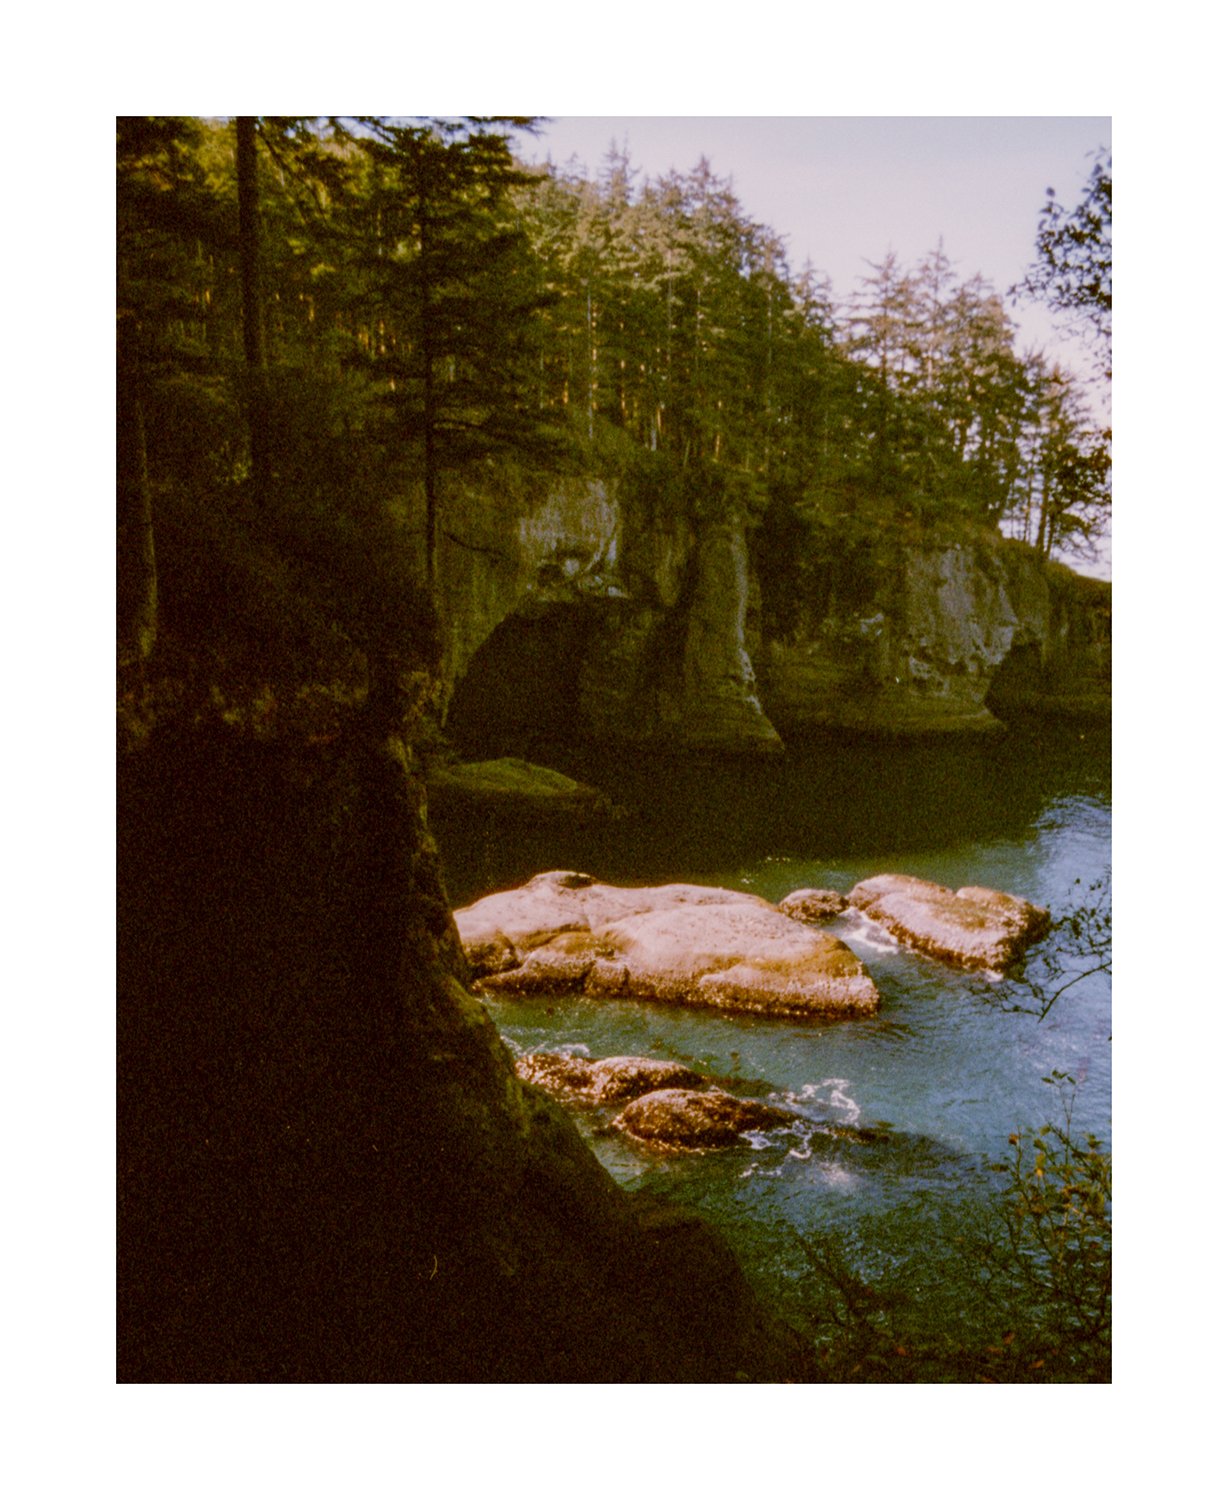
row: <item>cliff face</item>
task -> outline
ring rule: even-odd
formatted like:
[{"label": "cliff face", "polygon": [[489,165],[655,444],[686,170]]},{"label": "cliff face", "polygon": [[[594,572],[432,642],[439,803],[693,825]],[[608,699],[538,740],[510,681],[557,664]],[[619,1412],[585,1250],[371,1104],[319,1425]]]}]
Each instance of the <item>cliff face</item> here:
[{"label": "cliff face", "polygon": [[444,677],[452,732],[462,737],[493,725],[510,731],[581,732],[606,740],[661,743],[684,749],[775,750],[781,744],[760,703],[748,648],[747,625],[753,587],[747,547],[748,518],[732,497],[693,506],[685,514],[596,481],[558,481],[521,498],[519,514],[473,491],[453,496],[453,509],[465,514],[468,546],[444,545],[440,576],[446,634]]},{"label": "cliff face", "polygon": [[[772,750],[785,738],[819,727],[893,733],[986,729],[1022,713],[1106,713],[1109,705],[1111,588],[1041,561],[1030,549],[972,529],[939,539],[884,529],[856,534],[831,526],[808,538],[800,555],[782,561],[760,548],[757,570],[750,558],[755,522],[734,496],[701,495],[683,506],[595,481],[555,481],[503,505],[475,491],[452,496],[453,513],[466,515],[467,545],[444,545],[441,579],[449,632],[444,672],[453,732],[461,738],[538,731],[697,749]],[[788,607],[765,626],[759,595],[781,597],[777,567],[788,567]]]},{"label": "cliff face", "polygon": [[838,537],[818,542],[808,556],[793,629],[761,644],[758,658],[761,693],[767,713],[786,736],[821,727],[892,733],[923,733],[994,728],[1004,719],[1027,713],[1107,715],[1110,701],[1111,587],[1042,561],[1027,547],[971,532],[958,540],[926,541],[885,534],[848,544]]},{"label": "cliff face", "polygon": [[557,1106],[519,1080],[488,1016],[463,985],[463,962],[424,818],[424,788],[398,739],[372,740],[356,727],[330,746],[262,744],[201,728],[159,735],[121,761],[119,781],[118,1101],[119,1379],[132,1381],[711,1381],[803,1378],[810,1368],[803,1344],[760,1308],[726,1246],[691,1214],[643,1207],[611,1182]]}]

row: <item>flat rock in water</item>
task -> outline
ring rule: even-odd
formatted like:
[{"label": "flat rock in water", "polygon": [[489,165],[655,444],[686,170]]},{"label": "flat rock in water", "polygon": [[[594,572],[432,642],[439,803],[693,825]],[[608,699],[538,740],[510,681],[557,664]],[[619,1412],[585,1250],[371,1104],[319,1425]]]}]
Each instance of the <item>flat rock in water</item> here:
[{"label": "flat rock in water", "polygon": [[778,903],[778,909],[785,915],[797,921],[822,921],[837,916],[845,910],[849,903],[847,897],[835,890],[803,888],[789,894]]},{"label": "flat rock in water", "polygon": [[477,805],[529,813],[609,815],[613,809],[604,794],[559,772],[515,757],[432,767],[427,773],[428,793],[433,807],[446,809]]},{"label": "flat rock in water", "polygon": [[522,1080],[535,1085],[554,1095],[563,1096],[588,1093],[591,1088],[594,1063],[589,1059],[560,1053],[532,1053],[516,1058],[515,1071]]},{"label": "flat rock in water", "polygon": [[615,1127],[643,1141],[663,1146],[701,1149],[734,1145],[748,1131],[768,1129],[792,1121],[795,1117],[786,1111],[757,1101],[741,1099],[720,1090],[699,1091],[691,1089],[669,1088],[642,1095],[626,1107],[613,1123]]},{"label": "flat rock in water", "polygon": [[653,1091],[668,1088],[702,1088],[706,1080],[681,1064],[649,1058],[623,1056],[594,1060],[558,1053],[536,1053],[523,1055],[516,1061],[516,1071],[521,1078],[556,1094],[586,1096],[601,1102],[634,1098]]},{"label": "flat rock in water", "polygon": [[866,1015],[878,1011],[878,991],[860,959],[838,938],[788,918],[770,903],[749,893],[682,884],[642,888],[613,887],[576,872],[556,871],[536,876],[521,888],[493,895],[454,913],[460,935],[478,987],[491,992],[579,992],[597,997],[624,997],[776,1015]]},{"label": "flat rock in water", "polygon": [[1049,912],[1018,897],[985,888],[967,887],[954,891],[935,883],[908,876],[888,874],[862,881],[850,892],[849,901],[906,946],[961,967],[1002,971],[1016,961],[1030,944],[1045,934],[1050,924]]}]

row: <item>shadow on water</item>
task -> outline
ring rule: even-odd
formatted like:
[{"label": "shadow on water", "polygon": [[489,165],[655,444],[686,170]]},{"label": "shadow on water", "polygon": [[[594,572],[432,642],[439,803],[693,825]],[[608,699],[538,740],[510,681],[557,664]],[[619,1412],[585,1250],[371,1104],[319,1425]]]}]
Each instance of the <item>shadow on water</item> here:
[{"label": "shadow on water", "polygon": [[906,741],[813,737],[777,757],[757,759],[670,757],[643,750],[534,746],[544,763],[603,790],[624,813],[614,820],[588,822],[502,817],[475,811],[435,819],[451,897],[458,906],[549,868],[579,868],[616,883],[646,883],[711,876],[765,858],[834,862],[1029,836],[1046,807],[1059,794],[1109,800],[1110,744],[1108,730],[1046,725],[989,737],[953,737]]}]

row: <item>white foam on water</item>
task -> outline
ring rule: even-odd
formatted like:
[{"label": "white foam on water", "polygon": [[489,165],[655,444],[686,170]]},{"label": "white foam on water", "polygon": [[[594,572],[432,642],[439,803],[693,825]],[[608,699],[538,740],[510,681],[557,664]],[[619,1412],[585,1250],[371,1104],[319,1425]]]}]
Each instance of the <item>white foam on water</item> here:
[{"label": "white foam on water", "polygon": [[854,949],[865,948],[873,952],[886,954],[900,952],[901,944],[884,928],[856,908],[850,908],[841,915],[844,925],[842,937]]},{"label": "white foam on water", "polygon": [[540,1028],[533,1033],[529,1041],[518,1040],[513,1036],[501,1033],[501,1039],[515,1059],[534,1053],[541,1052],[562,1056],[586,1058],[591,1057],[591,1048],[583,1042],[558,1043],[552,1034]]},{"label": "white foam on water", "polygon": [[[796,1091],[789,1090],[771,1094],[769,1098],[774,1102],[779,1102],[787,1106],[802,1107],[816,1102],[830,1109],[844,1111],[844,1123],[854,1123],[860,1118],[861,1108],[846,1091],[852,1088],[851,1081],[843,1078],[828,1078],[819,1083],[812,1082],[804,1084]],[[801,1127],[809,1130],[819,1122],[806,1117],[796,1122],[794,1129]]]},{"label": "white foam on water", "polygon": [[741,1178],[755,1177],[776,1178],[781,1177],[781,1167],[767,1169],[756,1163],[752,1163],[739,1174]]},{"label": "white foam on water", "polygon": [[852,1086],[849,1080],[832,1078],[824,1081],[823,1086],[832,1089],[828,1102],[831,1107],[846,1110],[846,1123],[853,1124],[860,1118],[861,1108],[855,1101],[842,1091]]}]

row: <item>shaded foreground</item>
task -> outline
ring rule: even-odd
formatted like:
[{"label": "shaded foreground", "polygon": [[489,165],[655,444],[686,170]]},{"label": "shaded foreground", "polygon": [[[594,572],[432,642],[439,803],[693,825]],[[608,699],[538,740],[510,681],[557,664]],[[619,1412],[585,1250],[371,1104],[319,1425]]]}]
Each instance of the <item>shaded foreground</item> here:
[{"label": "shaded foreground", "polygon": [[698,1381],[807,1379],[814,1371],[804,1342],[762,1309],[725,1244],[689,1211],[640,1205],[611,1182],[556,1104],[520,1082],[488,1016],[463,987],[464,967],[423,816],[424,793],[397,740],[369,740],[356,730],[331,745],[292,749],[199,729],[161,736],[121,761],[119,784],[119,1377],[121,1381]]}]

